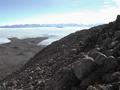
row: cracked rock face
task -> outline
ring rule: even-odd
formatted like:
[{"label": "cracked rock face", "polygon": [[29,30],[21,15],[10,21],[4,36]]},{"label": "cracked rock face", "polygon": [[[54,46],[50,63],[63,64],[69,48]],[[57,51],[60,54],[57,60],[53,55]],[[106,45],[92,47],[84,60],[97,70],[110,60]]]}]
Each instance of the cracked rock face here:
[{"label": "cracked rock face", "polygon": [[119,90],[120,88],[120,38],[119,34],[120,30],[120,17],[118,14],[116,21],[112,22],[108,24],[102,25],[88,29],[89,30],[82,30],[75,33],[69,35],[60,40],[53,43],[44,49],[32,58],[22,69],[8,77],[1,82],[1,87],[3,90],[7,90],[8,88],[25,90]]}]

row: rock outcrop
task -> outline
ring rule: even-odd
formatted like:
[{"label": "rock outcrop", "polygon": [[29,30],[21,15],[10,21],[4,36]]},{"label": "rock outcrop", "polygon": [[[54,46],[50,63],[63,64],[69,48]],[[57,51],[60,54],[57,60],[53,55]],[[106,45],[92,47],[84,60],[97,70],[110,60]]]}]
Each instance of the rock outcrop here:
[{"label": "rock outcrop", "polygon": [[86,30],[82,30],[75,33],[73,33],[65,37],[60,40],[53,43],[41,51],[36,55],[22,68],[18,71],[7,77],[1,81],[1,90],[54,90],[119,90],[120,88],[120,17],[118,14],[116,21],[106,24],[94,27]]}]

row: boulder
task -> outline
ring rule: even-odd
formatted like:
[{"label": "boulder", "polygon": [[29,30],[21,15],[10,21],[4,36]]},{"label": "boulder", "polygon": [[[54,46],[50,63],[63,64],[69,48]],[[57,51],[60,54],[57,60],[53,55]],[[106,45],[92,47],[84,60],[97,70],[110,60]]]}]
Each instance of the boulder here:
[{"label": "boulder", "polygon": [[103,85],[99,85],[95,86],[90,85],[87,89],[88,90],[114,90],[112,87],[112,85],[106,85],[108,86]]},{"label": "boulder", "polygon": [[53,79],[48,82],[45,87],[45,90],[69,90],[74,86],[79,83],[79,81],[71,69],[72,68],[67,68],[69,67],[65,68],[67,67],[64,68],[60,70],[54,75]]},{"label": "boulder", "polygon": [[106,74],[102,77],[102,81],[105,83],[111,83],[116,82],[120,80],[120,72],[116,72],[112,73],[108,73]]},{"label": "boulder", "polygon": [[114,35],[115,39],[120,40],[120,31],[116,31]]},{"label": "boulder", "polygon": [[112,75],[112,76],[118,78],[116,79],[120,79],[120,72],[114,72]]},{"label": "boulder", "polygon": [[108,49],[110,50],[107,50],[104,52],[106,56],[112,56],[113,54],[113,49]]},{"label": "boulder", "polygon": [[103,85],[97,84],[99,85],[94,86],[92,85],[88,86],[87,90],[119,90],[119,89],[118,85],[116,88],[115,86],[111,84]]},{"label": "boulder", "polygon": [[99,90],[97,88],[91,85],[86,89],[89,90]]},{"label": "boulder", "polygon": [[92,72],[95,68],[94,59],[90,57],[85,57],[87,58],[84,58],[73,63],[72,63],[71,67],[72,65],[72,70],[78,79],[81,80]]},{"label": "boulder", "polygon": [[103,65],[105,61],[107,58],[107,56],[105,54],[98,52],[98,54],[96,58],[95,59],[95,63],[98,65]]},{"label": "boulder", "polygon": [[94,51],[90,53],[89,52],[89,56],[94,58],[96,64],[99,65],[103,65],[105,61],[107,58],[108,57],[104,54],[98,51]]},{"label": "boulder", "polygon": [[116,58],[117,57],[119,56],[119,52],[118,54],[120,47],[120,43],[116,45],[117,46],[113,48],[113,54]]},{"label": "boulder", "polygon": [[[112,41],[110,45],[107,46],[111,49],[112,49],[120,42],[117,40],[113,40],[115,41]],[[115,36],[115,38],[116,38],[116,37]]]},{"label": "boulder", "polygon": [[98,85],[96,86],[97,90],[114,90],[112,85]]},{"label": "boulder", "polygon": [[82,87],[86,87],[92,84],[94,84],[99,82],[103,79],[101,79],[104,74],[105,76],[105,74],[110,72],[114,72],[114,71],[118,64],[117,60],[112,56],[111,56],[106,59],[108,60],[105,60],[105,62],[103,66],[98,68],[98,69],[91,74],[83,80],[81,82],[80,86]]},{"label": "boulder", "polygon": [[108,72],[110,69],[112,71],[113,70],[117,67],[118,63],[117,58],[116,60],[114,56],[110,56],[106,59],[108,60],[105,60],[104,68],[105,66],[105,69],[103,70]]},{"label": "boulder", "polygon": [[107,39],[103,40],[102,47],[105,49],[107,49],[110,44],[111,44],[112,40],[112,38],[105,38]]},{"label": "boulder", "polygon": [[75,62],[61,69],[54,75],[53,80],[50,80],[48,84],[48,88],[46,85],[47,88],[44,90],[70,90],[71,88],[77,84],[79,84],[81,80],[82,80],[92,72],[95,66],[94,61],[94,59],[90,57],[86,56],[85,57],[85,58],[78,60]]},{"label": "boulder", "polygon": [[97,57],[100,52],[95,49],[92,49],[94,50],[90,50],[88,53],[88,56],[93,58],[94,59]]}]

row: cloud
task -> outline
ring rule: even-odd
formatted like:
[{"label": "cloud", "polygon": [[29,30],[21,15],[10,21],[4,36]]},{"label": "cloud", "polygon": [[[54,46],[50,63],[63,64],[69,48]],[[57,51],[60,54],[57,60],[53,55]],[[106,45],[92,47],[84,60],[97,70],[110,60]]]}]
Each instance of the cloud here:
[{"label": "cloud", "polygon": [[110,1],[105,1],[103,7],[100,9],[96,11],[92,10],[82,10],[78,12],[72,12],[52,14],[42,16],[40,15],[29,18],[26,18],[18,22],[14,22],[11,24],[27,24],[25,23],[30,24],[50,24],[65,23],[71,23],[86,24],[90,24],[103,23],[107,23],[111,21],[114,21],[117,15],[120,14],[120,0],[113,0],[116,4],[117,6],[112,5]]},{"label": "cloud", "polygon": [[113,0],[116,4],[119,9],[120,9],[120,0]]},{"label": "cloud", "polygon": [[107,0],[103,2],[103,7],[106,8],[113,7],[113,3],[112,5],[113,2],[109,0],[108,2]]},{"label": "cloud", "polygon": [[111,2],[109,1],[106,1],[102,3],[106,4],[111,4]]},{"label": "cloud", "polygon": [[42,16],[38,16],[26,19],[24,19],[21,21],[15,23],[24,23],[24,24],[26,23],[31,24],[36,23],[40,24],[41,22],[41,24],[45,23],[43,24],[54,23],[71,23],[86,24],[101,23],[105,23],[115,20],[116,16],[119,14],[119,10],[117,8],[113,7],[109,7],[109,8],[104,9],[106,8],[104,8],[98,11],[82,11],[78,12],[62,13],[54,14]]}]

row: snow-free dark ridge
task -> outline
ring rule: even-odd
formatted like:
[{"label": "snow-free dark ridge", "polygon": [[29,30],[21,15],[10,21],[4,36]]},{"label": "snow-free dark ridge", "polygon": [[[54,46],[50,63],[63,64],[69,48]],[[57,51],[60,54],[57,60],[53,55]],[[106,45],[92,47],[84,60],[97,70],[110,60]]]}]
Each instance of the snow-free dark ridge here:
[{"label": "snow-free dark ridge", "polygon": [[22,68],[18,71],[7,77],[2,81],[1,82],[1,88],[0,90],[119,90],[120,88],[120,17],[118,14],[116,21],[112,22],[108,24],[102,25],[85,30],[82,30],[75,33],[73,33],[65,37],[60,40],[53,43],[45,48],[36,55]]}]

